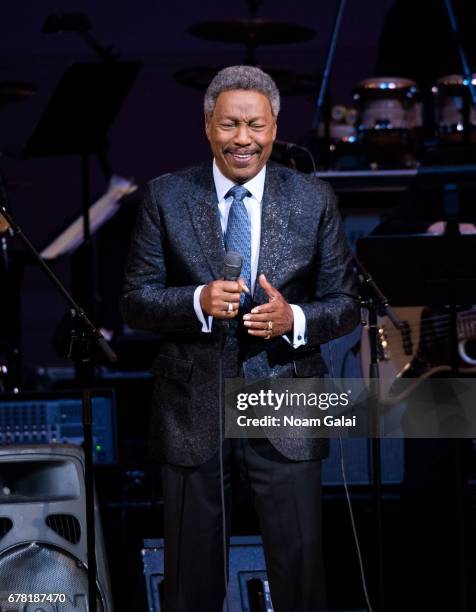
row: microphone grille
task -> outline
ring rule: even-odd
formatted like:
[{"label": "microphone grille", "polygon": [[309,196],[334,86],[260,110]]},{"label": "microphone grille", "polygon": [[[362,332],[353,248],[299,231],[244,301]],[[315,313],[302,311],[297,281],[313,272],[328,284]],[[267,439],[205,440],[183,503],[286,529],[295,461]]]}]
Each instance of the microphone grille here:
[{"label": "microphone grille", "polygon": [[225,279],[235,279],[239,278],[242,266],[242,261],[243,259],[240,253],[230,251],[225,254],[224,261],[224,275]]},{"label": "microphone grille", "polygon": [[241,254],[237,252],[230,251],[225,254],[224,263],[226,265],[236,266],[240,266],[241,268],[242,262],[242,258]]}]

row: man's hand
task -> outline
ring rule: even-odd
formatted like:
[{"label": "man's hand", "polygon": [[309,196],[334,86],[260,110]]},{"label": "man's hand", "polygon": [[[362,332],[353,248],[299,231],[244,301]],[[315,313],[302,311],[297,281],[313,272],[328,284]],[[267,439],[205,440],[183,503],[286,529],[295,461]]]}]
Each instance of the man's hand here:
[{"label": "man's hand", "polygon": [[277,289],[276,289],[268,282],[262,273],[259,277],[259,283],[267,295],[269,299],[268,303],[253,308],[249,314],[244,315],[244,324],[247,328],[249,334],[255,336],[267,339],[285,334],[291,331],[293,327],[293,312],[290,306]]},{"label": "man's hand", "polygon": [[203,312],[210,316],[221,319],[229,319],[233,318],[237,315],[239,307],[241,292],[249,293],[249,289],[245,285],[244,280],[240,278],[238,281],[217,280],[210,283],[203,288],[200,294],[200,305]]}]

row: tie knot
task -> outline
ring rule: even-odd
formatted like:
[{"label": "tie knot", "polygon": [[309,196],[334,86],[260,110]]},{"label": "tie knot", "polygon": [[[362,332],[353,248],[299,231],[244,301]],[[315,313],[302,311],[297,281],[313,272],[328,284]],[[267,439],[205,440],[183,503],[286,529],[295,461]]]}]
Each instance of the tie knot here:
[{"label": "tie knot", "polygon": [[238,201],[242,202],[245,197],[249,197],[251,195],[250,193],[244,186],[240,185],[236,185],[230,189],[227,193],[225,197],[226,198],[232,196],[234,200],[238,200]]}]

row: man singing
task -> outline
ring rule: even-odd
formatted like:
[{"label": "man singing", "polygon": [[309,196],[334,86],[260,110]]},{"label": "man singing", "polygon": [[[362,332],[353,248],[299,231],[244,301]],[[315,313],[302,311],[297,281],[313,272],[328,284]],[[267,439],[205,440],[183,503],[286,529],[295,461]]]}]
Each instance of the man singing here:
[{"label": "man singing", "polygon": [[[219,447],[222,443],[227,529],[231,506],[230,466],[235,462],[250,485],[261,528],[273,607],[278,612],[324,610],[324,585],[321,552],[321,460],[328,454],[328,443],[319,439],[219,439],[219,371],[226,377],[318,377],[326,373],[319,346],[352,330],[359,321],[350,257],[331,187],[315,177],[304,175],[268,161],[276,135],[280,96],[271,76],[252,66],[231,66],[217,73],[204,98],[205,128],[214,159],[208,163],[152,180],[138,218],[126,272],[122,311],[128,326],[161,333],[159,353],[152,367],[155,376],[152,431],[155,446],[163,464],[165,531],[165,592],[167,612],[221,612],[225,593]],[[223,280],[224,254],[228,251],[240,252],[243,262],[240,281]]]}]

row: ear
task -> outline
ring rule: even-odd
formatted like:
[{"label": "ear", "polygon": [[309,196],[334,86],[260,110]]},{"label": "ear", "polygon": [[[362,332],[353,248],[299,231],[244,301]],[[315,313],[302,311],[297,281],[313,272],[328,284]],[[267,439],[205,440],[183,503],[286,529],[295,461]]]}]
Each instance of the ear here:
[{"label": "ear", "polygon": [[205,113],[204,115],[205,131],[208,139],[210,139],[210,132],[211,114],[209,113]]},{"label": "ear", "polygon": [[277,121],[276,118],[274,122],[273,133],[273,142],[275,141],[277,134]]}]

